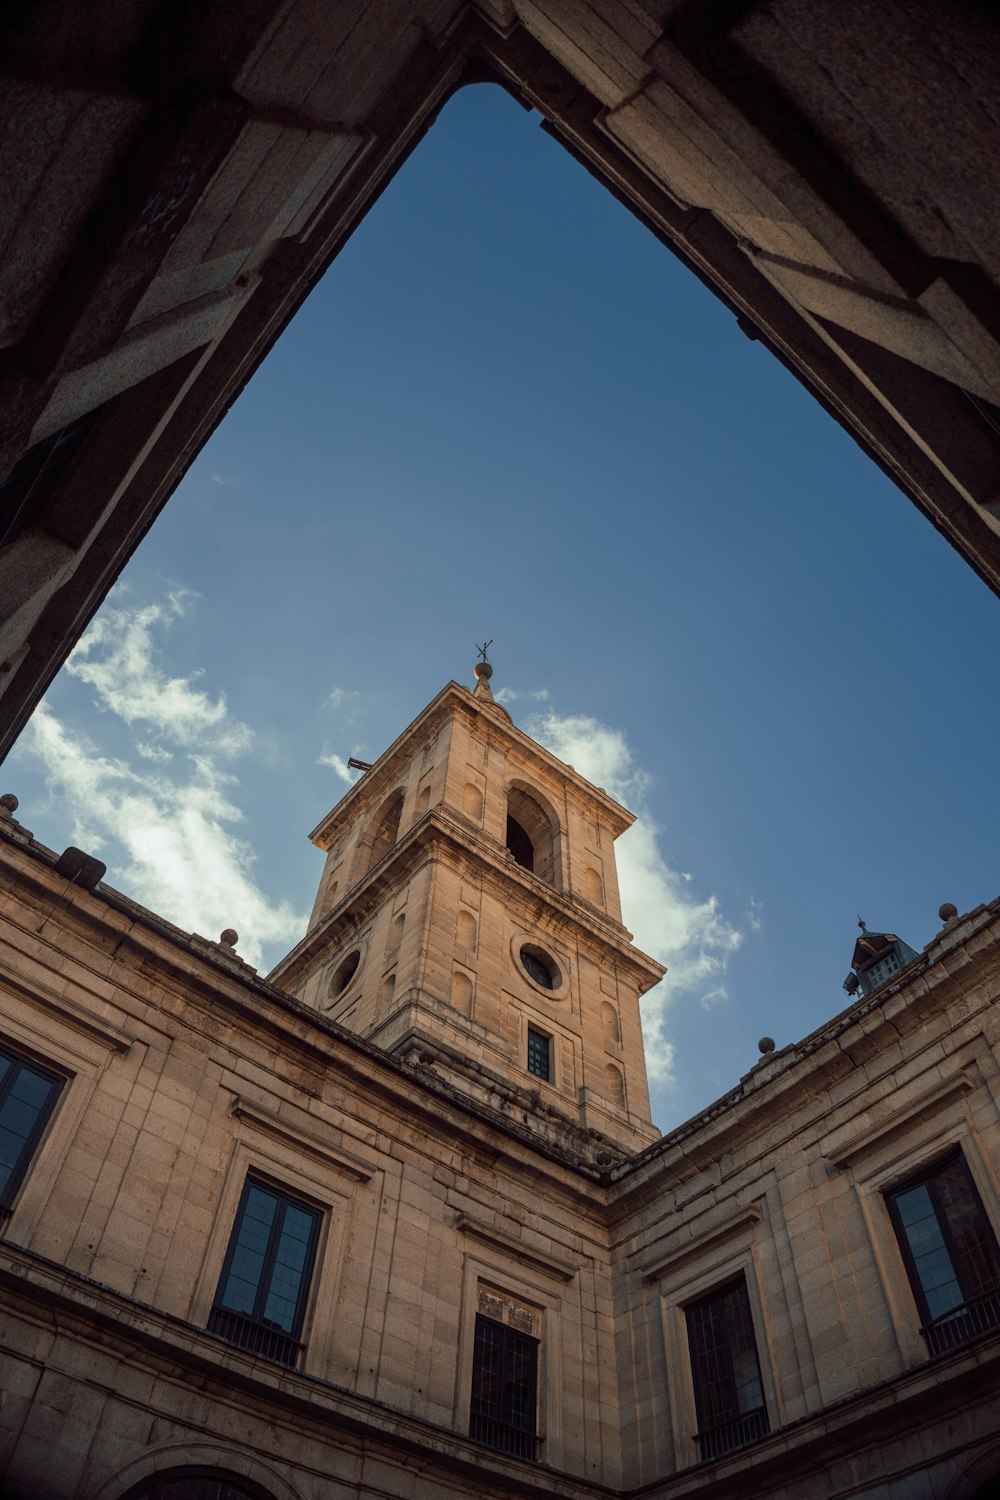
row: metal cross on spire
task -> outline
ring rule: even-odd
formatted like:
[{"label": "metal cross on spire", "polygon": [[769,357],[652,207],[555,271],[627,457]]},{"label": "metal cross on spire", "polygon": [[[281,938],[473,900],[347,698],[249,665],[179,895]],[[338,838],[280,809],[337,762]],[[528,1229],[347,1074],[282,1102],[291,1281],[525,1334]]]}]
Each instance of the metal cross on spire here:
[{"label": "metal cross on spire", "polygon": [[489,647],[493,644],[493,640],[489,639],[481,646],[476,645],[477,653],[484,663],[487,661],[487,652]]}]

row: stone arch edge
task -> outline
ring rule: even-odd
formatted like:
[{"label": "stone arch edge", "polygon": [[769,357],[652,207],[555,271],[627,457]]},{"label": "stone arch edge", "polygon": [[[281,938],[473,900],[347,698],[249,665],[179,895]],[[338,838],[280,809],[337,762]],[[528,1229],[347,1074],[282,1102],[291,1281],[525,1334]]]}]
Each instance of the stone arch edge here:
[{"label": "stone arch edge", "polygon": [[81,1500],[119,1500],[133,1487],[166,1471],[190,1467],[205,1467],[226,1470],[236,1478],[247,1480],[266,1491],[276,1500],[305,1500],[304,1493],[270,1464],[243,1449],[222,1442],[210,1441],[189,1442],[178,1440],[147,1449],[120,1464],[82,1494]]}]

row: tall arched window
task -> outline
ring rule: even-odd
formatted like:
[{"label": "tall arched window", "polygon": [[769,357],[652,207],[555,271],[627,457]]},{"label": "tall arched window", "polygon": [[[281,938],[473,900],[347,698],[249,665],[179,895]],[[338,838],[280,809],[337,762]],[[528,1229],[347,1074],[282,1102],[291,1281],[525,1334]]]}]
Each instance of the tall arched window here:
[{"label": "tall arched window", "polygon": [[400,790],[393,794],[384,805],[376,820],[368,859],[365,868],[365,873],[372,869],[394,846],[397,840],[403,803],[403,792]]},{"label": "tall arched window", "polygon": [[508,791],[506,826],[506,846],[517,864],[533,873],[552,886],[558,886],[557,858],[558,852],[557,836],[558,825],[554,815],[545,809],[539,799],[526,788],[514,783]]}]

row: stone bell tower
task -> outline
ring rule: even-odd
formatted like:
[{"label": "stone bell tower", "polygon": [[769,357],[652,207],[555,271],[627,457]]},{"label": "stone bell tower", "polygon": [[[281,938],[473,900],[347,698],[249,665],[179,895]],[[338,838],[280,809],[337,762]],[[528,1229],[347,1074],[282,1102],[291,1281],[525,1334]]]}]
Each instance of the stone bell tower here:
[{"label": "stone bell tower", "polygon": [[515,727],[490,690],[491,665],[479,662],[473,692],[451,681],[362,777],[310,836],[327,859],[307,935],[271,974],[271,980],[323,1014],[419,1067],[429,1067],[463,1093],[510,1114],[518,1123],[576,1150],[599,1154],[600,1140],[634,1152],[658,1135],[651,1124],[638,1001],[665,971],[633,946],[621,918],[613,841],[634,822],[633,815]]}]

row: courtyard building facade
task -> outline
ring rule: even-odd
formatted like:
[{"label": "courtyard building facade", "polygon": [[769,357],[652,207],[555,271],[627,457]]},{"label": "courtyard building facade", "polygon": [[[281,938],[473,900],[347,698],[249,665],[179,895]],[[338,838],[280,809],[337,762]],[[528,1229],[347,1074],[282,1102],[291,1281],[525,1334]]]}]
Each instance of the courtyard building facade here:
[{"label": "courtyard building facade", "polygon": [[14,1500],[352,1500],[362,1496],[724,1497],[985,1500],[1000,1475],[1000,1112],[1000,900],[963,915],[943,906],[940,929],[921,951],[865,928],[850,1006],[800,1043],[763,1051],[726,1096],[662,1138],[650,1123],[639,1002],[664,971],[634,947],[621,919],[614,846],[632,815],[517,729],[479,668],[474,692],[450,682],[313,832],[326,860],[308,933],[266,980],[240,958],[235,931],[214,940],[181,931],[101,882],[102,867],[76,849],[58,856],[32,839],[11,796],[0,802],[0,876],[6,920],[0,934],[0,1492]]}]

